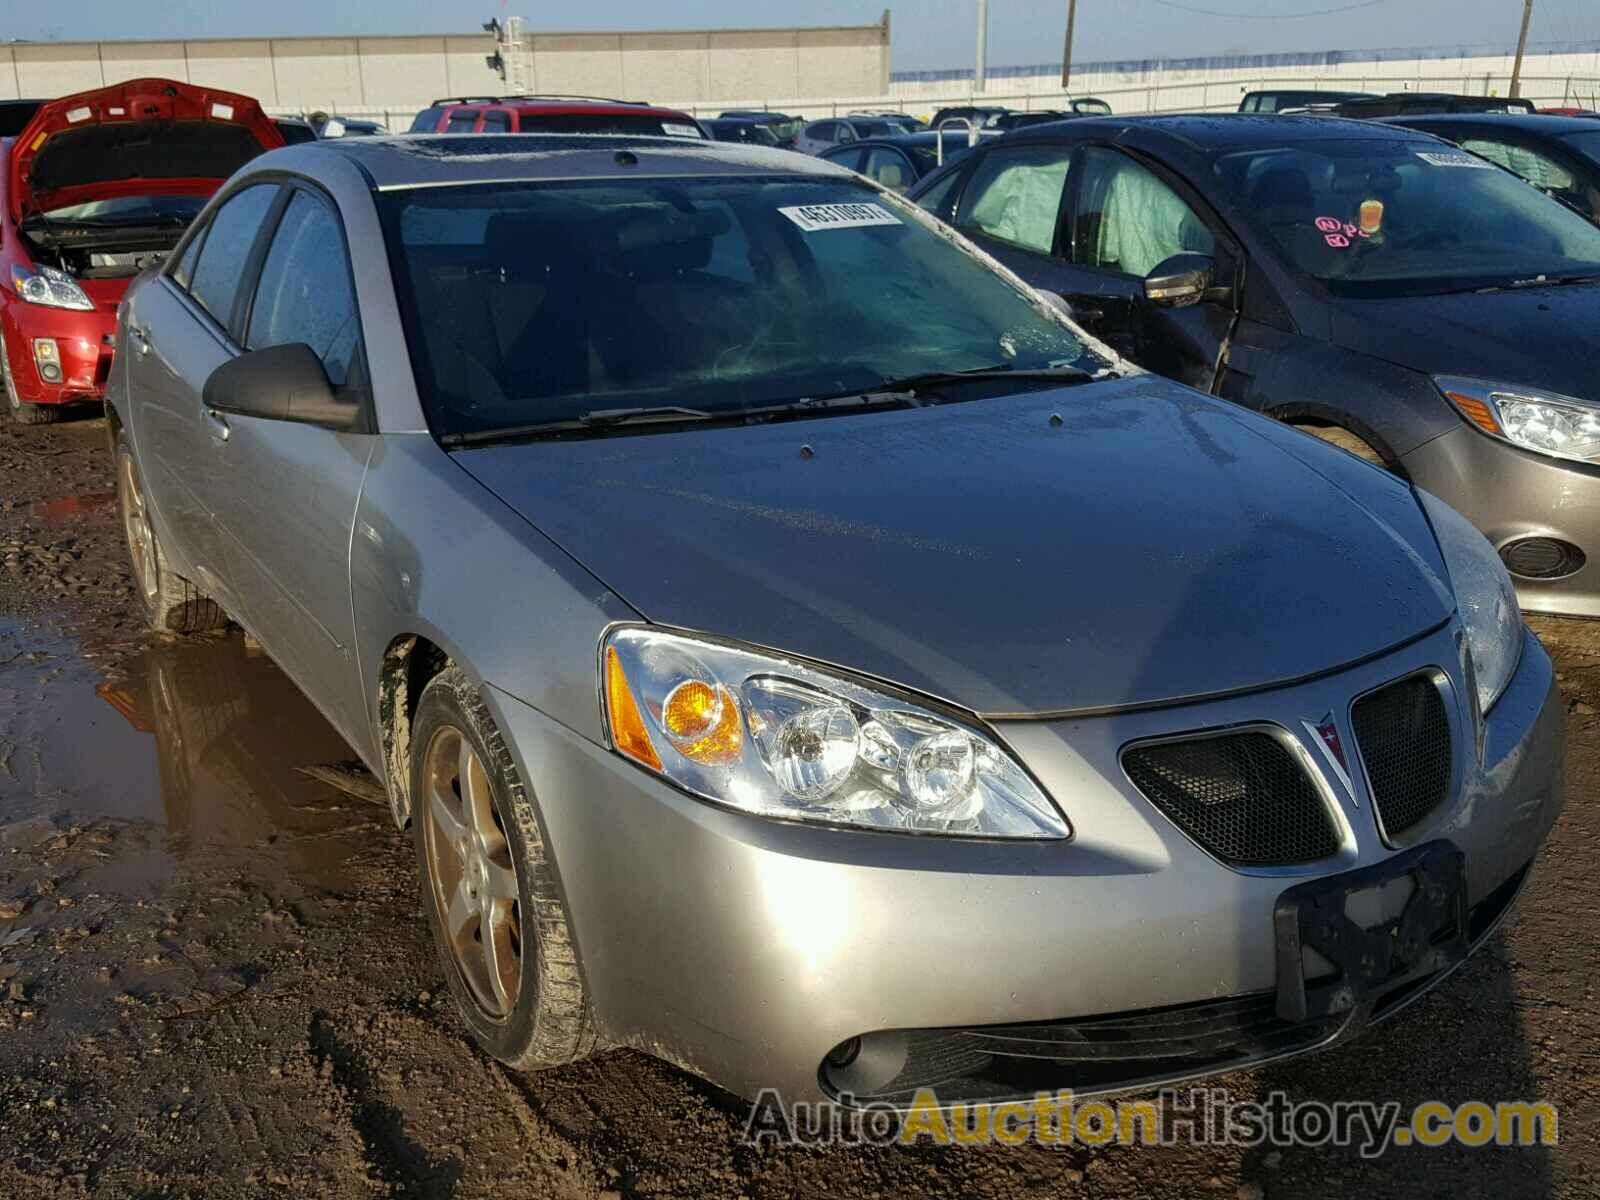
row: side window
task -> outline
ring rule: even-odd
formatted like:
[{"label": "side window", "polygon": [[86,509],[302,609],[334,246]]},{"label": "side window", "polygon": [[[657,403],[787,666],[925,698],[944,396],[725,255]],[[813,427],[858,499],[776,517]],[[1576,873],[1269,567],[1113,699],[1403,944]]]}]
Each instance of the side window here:
[{"label": "side window", "polygon": [[951,170],[917,199],[917,203],[927,211],[942,218],[946,218],[948,202],[964,172],[961,168]]},{"label": "side window", "polygon": [[1072,150],[1066,146],[1030,146],[990,151],[975,169],[961,199],[956,224],[1021,247],[1048,254],[1053,248]]},{"label": "side window", "polygon": [[450,133],[468,133],[472,132],[477,122],[479,114],[478,110],[470,109],[453,111],[449,116],[445,132]]},{"label": "side window", "polygon": [[170,277],[181,288],[186,290],[190,287],[196,262],[207,231],[202,228],[196,230],[179,261],[174,265]]},{"label": "side window", "polygon": [[853,127],[846,122],[838,122],[836,128],[835,137],[840,143],[851,142],[857,140],[857,136]]},{"label": "side window", "polygon": [[914,173],[909,162],[900,151],[884,147],[874,147],[867,151],[862,172],[884,186],[898,192],[904,192],[914,180]]},{"label": "side window", "polygon": [[230,325],[239,283],[265,217],[279,191],[277,185],[254,185],[236,193],[221,206],[212,219],[193,272],[190,294],[224,329]]},{"label": "side window", "polygon": [[1551,158],[1527,146],[1484,138],[1466,138],[1459,143],[1462,147],[1509,170],[1542,189],[1558,192],[1574,191],[1575,181],[1571,172]]},{"label": "side window", "polygon": [[338,218],[329,205],[306,191],[297,191],[285,210],[264,261],[245,340],[246,347],[252,350],[292,343],[306,343],[317,353],[336,389],[347,383],[359,336],[359,324],[345,247]]},{"label": "side window", "polygon": [[1241,103],[1239,111],[1244,112],[1255,112],[1259,110],[1260,97],[1255,95],[1247,95]]},{"label": "side window", "polygon": [[510,113],[505,110],[486,110],[483,115],[482,132],[510,132],[511,128]]},{"label": "side window", "polygon": [[806,136],[815,140],[828,141],[835,141],[835,133],[837,126],[837,122],[829,121],[823,121],[811,125],[806,131]]},{"label": "side window", "polygon": [[850,148],[830,150],[820,156],[825,160],[851,170],[859,170],[862,151],[858,148],[850,147]]},{"label": "side window", "polygon": [[1120,152],[1092,146],[1084,156],[1073,234],[1073,261],[1088,267],[1110,270],[1141,277],[1170,256],[1184,252],[1215,253],[1215,242],[1212,232],[1180,195],[1146,168]]}]

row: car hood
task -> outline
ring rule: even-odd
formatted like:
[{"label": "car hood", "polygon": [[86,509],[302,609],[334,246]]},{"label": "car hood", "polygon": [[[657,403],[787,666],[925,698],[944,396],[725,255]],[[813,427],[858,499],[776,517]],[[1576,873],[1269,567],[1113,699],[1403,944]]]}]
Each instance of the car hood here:
[{"label": "car hood", "polygon": [[1399,481],[1296,431],[1153,376],[952,405],[786,423],[457,450],[455,460],[651,621],[741,640],[877,676],[984,714],[1039,714],[1151,704],[1296,680],[1380,653],[1437,626],[1454,610],[1435,542],[1411,491]]},{"label": "car hood", "polygon": [[1594,369],[1591,332],[1600,326],[1600,284],[1579,285],[1382,300],[1340,301],[1333,307],[1331,337],[1336,344],[1425,373],[1464,376],[1544,388],[1575,397],[1600,400]]},{"label": "car hood", "polygon": [[155,192],[208,195],[239,167],[263,151],[285,145],[281,135],[254,99],[227,91],[148,77],[45,102],[13,142],[8,159],[8,197],[12,219],[88,201]]}]

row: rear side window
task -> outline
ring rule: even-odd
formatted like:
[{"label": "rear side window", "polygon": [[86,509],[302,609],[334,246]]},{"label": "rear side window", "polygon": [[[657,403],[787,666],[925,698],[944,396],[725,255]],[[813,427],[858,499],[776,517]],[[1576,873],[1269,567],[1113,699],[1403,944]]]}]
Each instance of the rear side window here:
[{"label": "rear side window", "polygon": [[478,110],[459,110],[451,113],[449,117],[445,132],[450,133],[468,133],[472,132],[477,122]]},{"label": "rear side window", "polygon": [[206,231],[200,228],[192,237],[179,260],[173,267],[171,277],[181,288],[188,289],[191,284],[194,269]]},{"label": "rear side window", "polygon": [[206,233],[189,290],[194,299],[224,328],[229,327],[240,281],[266,215],[278,193],[277,185],[262,184],[248,187],[230,197],[215,214]]},{"label": "rear side window", "polygon": [[510,112],[504,110],[492,110],[484,112],[482,132],[510,132],[511,128]]},{"label": "rear side window", "polygon": [[991,151],[975,170],[961,201],[957,224],[1020,247],[1048,254],[1053,249],[1065,183],[1072,152],[1069,147],[1041,146]]},{"label": "rear side window", "polygon": [[411,124],[409,133],[437,132],[443,111],[440,107],[430,107],[418,113]]},{"label": "rear side window", "polygon": [[811,125],[805,132],[806,136],[816,140],[829,141],[835,140],[837,123],[832,121],[823,121]]},{"label": "rear side window", "polygon": [[303,342],[315,350],[335,388],[346,384],[358,341],[359,327],[347,256],[338,218],[329,205],[306,191],[297,191],[285,210],[263,265],[244,345],[250,350]]}]

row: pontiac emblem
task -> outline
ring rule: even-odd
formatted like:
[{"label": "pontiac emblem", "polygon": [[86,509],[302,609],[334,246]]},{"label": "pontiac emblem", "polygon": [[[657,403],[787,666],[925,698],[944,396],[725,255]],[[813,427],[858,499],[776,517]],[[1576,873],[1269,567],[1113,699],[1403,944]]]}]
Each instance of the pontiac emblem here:
[{"label": "pontiac emblem", "polygon": [[1317,721],[1304,720],[1302,724],[1321,753],[1330,768],[1342,784],[1352,803],[1359,808],[1359,801],[1352,782],[1342,741],[1331,710]]}]

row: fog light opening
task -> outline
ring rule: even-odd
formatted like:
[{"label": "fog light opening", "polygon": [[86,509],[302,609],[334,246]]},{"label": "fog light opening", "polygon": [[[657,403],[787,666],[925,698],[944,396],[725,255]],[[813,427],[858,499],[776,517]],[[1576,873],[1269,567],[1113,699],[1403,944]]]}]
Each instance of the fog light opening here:
[{"label": "fog light opening", "polygon": [[861,1037],[853,1037],[841,1043],[827,1054],[826,1061],[829,1066],[835,1068],[845,1068],[857,1060],[861,1050]]},{"label": "fog light opening", "polygon": [[58,347],[55,338],[35,338],[32,343],[35,362],[41,378],[48,383],[59,383],[63,377]]},{"label": "fog light opening", "polygon": [[1536,536],[1514,540],[1501,547],[1499,553],[1507,569],[1513,576],[1528,580],[1549,581],[1569,577],[1583,568],[1586,563],[1586,557],[1581,549],[1572,543],[1554,537]]},{"label": "fog light opening", "polygon": [[850,1038],[840,1043],[824,1057],[820,1072],[825,1090],[837,1096],[861,1096],[875,1094],[902,1075],[908,1063],[910,1047],[906,1034],[895,1032],[878,1032]]}]

